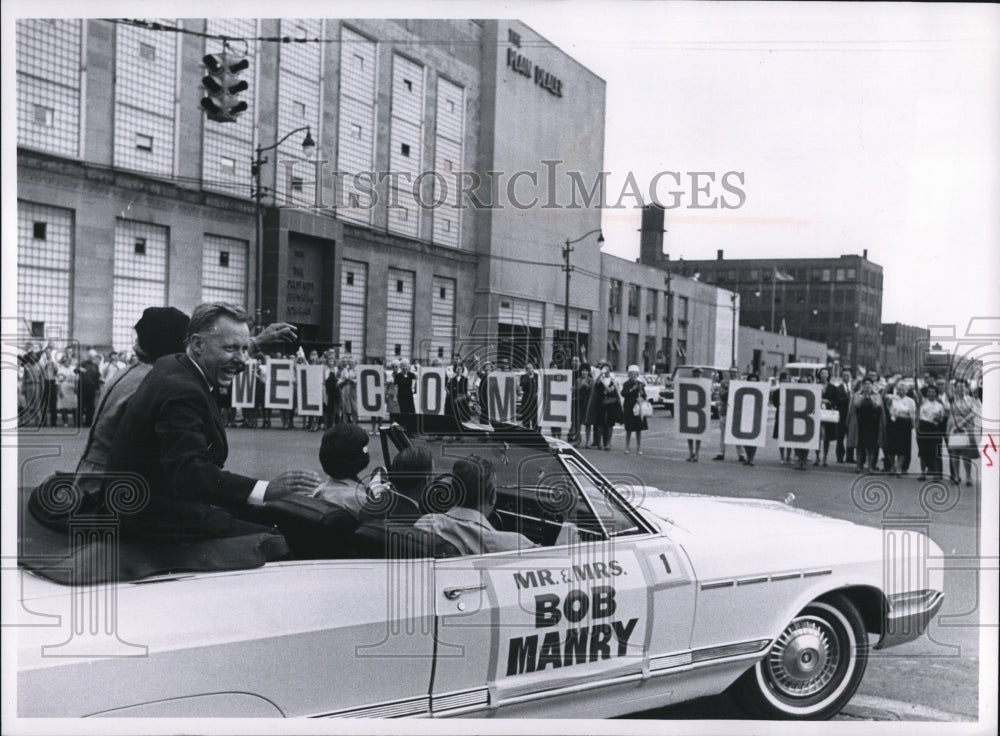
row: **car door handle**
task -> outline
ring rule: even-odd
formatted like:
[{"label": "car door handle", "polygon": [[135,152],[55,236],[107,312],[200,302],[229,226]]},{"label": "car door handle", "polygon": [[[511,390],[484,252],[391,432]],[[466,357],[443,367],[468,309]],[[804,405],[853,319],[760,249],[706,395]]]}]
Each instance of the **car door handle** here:
[{"label": "car door handle", "polygon": [[480,590],[484,590],[486,588],[486,584],[481,584],[479,585],[462,587],[446,588],[443,592],[445,597],[450,600],[453,600],[461,596],[463,592]]}]

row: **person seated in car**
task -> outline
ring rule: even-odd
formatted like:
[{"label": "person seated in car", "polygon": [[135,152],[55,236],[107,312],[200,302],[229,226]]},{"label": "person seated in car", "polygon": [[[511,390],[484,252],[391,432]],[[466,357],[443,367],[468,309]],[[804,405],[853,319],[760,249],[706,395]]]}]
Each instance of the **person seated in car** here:
[{"label": "person seated in car", "polygon": [[343,423],[335,425],[323,434],[319,452],[319,459],[322,467],[328,478],[309,494],[345,509],[357,518],[361,513],[366,501],[366,487],[358,475],[370,464],[370,456],[368,452],[369,434],[358,424]]},{"label": "person seated in car", "polygon": [[[457,500],[456,505],[445,513],[431,513],[422,517],[414,524],[414,528],[427,531],[456,547],[460,554],[477,554],[519,550],[540,546],[518,532],[497,530],[490,523],[487,517],[495,510],[497,499],[496,470],[489,460],[474,455],[455,462],[452,472],[453,489]],[[570,522],[565,522],[555,544],[565,544],[577,536],[577,527]]]},{"label": "person seated in car", "polygon": [[422,499],[426,489],[430,486],[433,475],[433,455],[428,449],[421,447],[406,447],[394,457],[387,472],[387,483],[375,482],[367,488],[367,499],[363,503],[359,518],[361,522],[383,519],[412,523],[422,516]]}]

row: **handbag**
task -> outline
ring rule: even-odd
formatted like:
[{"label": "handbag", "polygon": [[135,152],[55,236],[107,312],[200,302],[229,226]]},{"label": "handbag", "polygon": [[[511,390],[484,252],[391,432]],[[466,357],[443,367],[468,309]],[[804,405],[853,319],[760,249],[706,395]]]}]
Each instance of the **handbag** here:
[{"label": "handbag", "polygon": [[821,423],[838,423],[840,418],[839,411],[835,409],[821,409],[819,413]]},{"label": "handbag", "polygon": [[633,413],[635,417],[646,418],[653,416],[653,408],[651,403],[647,400],[642,400],[636,402],[633,408]]},{"label": "handbag", "polygon": [[957,449],[964,448],[971,448],[976,446],[976,441],[967,431],[958,430],[948,435],[947,443],[948,447]]}]

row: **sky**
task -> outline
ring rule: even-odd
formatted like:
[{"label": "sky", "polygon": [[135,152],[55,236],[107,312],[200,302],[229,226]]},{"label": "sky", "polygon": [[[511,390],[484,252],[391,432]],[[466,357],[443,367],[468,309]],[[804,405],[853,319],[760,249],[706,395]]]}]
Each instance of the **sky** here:
[{"label": "sky", "polygon": [[[658,171],[714,172],[717,183],[726,171],[743,172],[744,203],[736,209],[693,209],[689,176],[681,205],[666,212],[665,250],[674,259],[714,259],[719,248],[729,257],[831,257],[868,250],[869,258],[884,267],[883,321],[922,325],[958,324],[961,333],[972,315],[999,315],[996,279],[1000,271],[1000,173],[1000,7],[985,6],[843,3],[839,4],[615,3],[536,3],[517,15],[608,83],[604,168],[609,171],[609,201],[618,197],[630,171],[644,190]],[[614,208],[603,213],[605,251],[627,258],[638,258],[638,212]],[[701,199],[734,198],[716,185]]]}]

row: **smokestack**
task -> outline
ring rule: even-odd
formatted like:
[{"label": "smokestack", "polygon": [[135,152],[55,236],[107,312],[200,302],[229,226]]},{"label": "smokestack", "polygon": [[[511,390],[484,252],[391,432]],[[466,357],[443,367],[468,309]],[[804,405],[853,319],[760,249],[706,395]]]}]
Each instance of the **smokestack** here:
[{"label": "smokestack", "polygon": [[640,262],[650,265],[654,265],[663,259],[664,208],[654,205],[649,205],[643,208],[640,231]]},{"label": "smokestack", "polygon": [[718,249],[717,252],[717,261],[721,261],[724,260],[723,256],[724,252],[723,249]]},{"label": "smokestack", "polygon": [[868,249],[864,249],[863,251],[863,255],[862,256],[864,260],[867,260],[868,258]]}]

